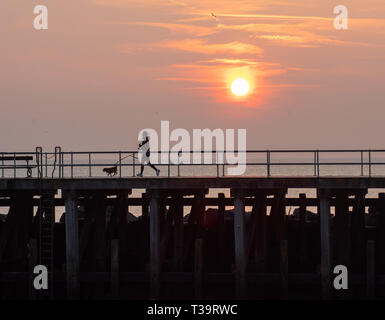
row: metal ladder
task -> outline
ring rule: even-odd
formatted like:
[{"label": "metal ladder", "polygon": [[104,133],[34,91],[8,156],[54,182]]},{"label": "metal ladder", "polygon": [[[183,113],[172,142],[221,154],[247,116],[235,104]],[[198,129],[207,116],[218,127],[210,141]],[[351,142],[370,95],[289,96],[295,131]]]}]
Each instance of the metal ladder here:
[{"label": "metal ladder", "polygon": [[46,266],[48,273],[48,290],[41,290],[40,294],[40,298],[45,299],[53,298],[54,263],[53,258],[53,248],[55,215],[54,200],[55,195],[53,191],[43,189],[43,157],[42,148],[39,146],[36,150],[36,158],[38,162],[39,190],[40,199],[39,200],[39,241],[39,264]]}]

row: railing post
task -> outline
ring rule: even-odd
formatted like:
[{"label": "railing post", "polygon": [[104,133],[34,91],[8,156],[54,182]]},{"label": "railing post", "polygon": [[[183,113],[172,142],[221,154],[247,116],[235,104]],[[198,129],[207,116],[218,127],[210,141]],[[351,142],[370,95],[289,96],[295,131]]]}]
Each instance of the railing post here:
[{"label": "railing post", "polygon": [[119,151],[119,175],[121,179],[122,175],[122,165],[121,161],[122,163],[121,151]]},{"label": "railing post", "polygon": [[38,178],[42,178],[43,177],[42,166],[42,147],[36,147],[35,152],[36,161],[38,174]]},{"label": "railing post", "polygon": [[4,178],[4,153],[2,153],[2,178]]},{"label": "railing post", "polygon": [[71,178],[73,178],[73,152],[71,152]]},{"label": "railing post", "polygon": [[216,163],[217,173],[217,177],[219,177],[219,165],[218,161],[219,163],[218,156],[218,152],[217,151],[215,152],[216,158]]},{"label": "railing post", "polygon": [[59,147],[58,151],[59,163],[59,178],[63,177],[62,176],[62,160],[61,151]]},{"label": "railing post", "polygon": [[168,177],[170,177],[170,155],[171,151],[169,149],[168,154]]},{"label": "railing post", "polygon": [[314,151],[314,176],[317,176],[317,165],[316,164],[317,160],[316,151]]},{"label": "railing post", "polygon": [[363,176],[364,172],[363,157],[363,151],[360,152],[361,156],[361,176]]},{"label": "railing post", "polygon": [[16,153],[14,153],[14,178],[16,178]]},{"label": "railing post", "polygon": [[45,177],[48,177],[48,154],[46,151],[45,156]]},{"label": "railing post", "polygon": [[270,151],[267,151],[267,176],[270,177]]},{"label": "railing post", "polygon": [[64,178],[64,154],[61,150],[60,148],[61,160],[61,177]]},{"label": "railing post", "polygon": [[88,161],[89,159],[89,177],[92,177],[91,166],[91,152],[88,153],[88,159],[89,157]]},{"label": "railing post", "polygon": [[369,165],[369,176],[370,178],[372,174],[371,169],[371,152],[369,149],[368,153]]},{"label": "railing post", "polygon": [[320,174],[320,169],[319,156],[319,152],[317,149],[317,175],[319,178]]},{"label": "railing post", "polygon": [[223,160],[222,171],[222,175],[225,176],[225,159],[224,161],[225,157],[225,153],[223,150]]},{"label": "railing post", "polygon": [[135,158],[135,154],[133,151],[132,155],[133,163],[133,177],[135,177],[135,161],[136,163]]}]

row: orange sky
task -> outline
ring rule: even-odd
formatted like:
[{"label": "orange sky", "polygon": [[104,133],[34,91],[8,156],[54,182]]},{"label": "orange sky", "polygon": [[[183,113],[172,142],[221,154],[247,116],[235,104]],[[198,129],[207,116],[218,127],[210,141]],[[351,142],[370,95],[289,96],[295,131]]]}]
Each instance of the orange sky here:
[{"label": "orange sky", "polygon": [[[240,0],[236,1],[220,0],[52,0],[26,1],[3,0],[0,9],[0,35],[1,41],[0,62],[1,150],[31,150],[38,144],[49,150],[59,144],[66,150],[135,149],[137,132],[146,127],[159,128],[161,120],[170,120],[172,128],[247,128],[249,148],[385,148],[383,139],[385,112],[385,2],[381,0],[318,1],[288,0]],[[49,31],[33,30],[33,7],[38,4],[47,5],[49,12]],[[343,3],[349,8],[349,30],[341,31],[333,29],[333,7]],[[249,79],[252,93],[242,98],[233,96],[229,89],[232,80],[239,77]]]}]

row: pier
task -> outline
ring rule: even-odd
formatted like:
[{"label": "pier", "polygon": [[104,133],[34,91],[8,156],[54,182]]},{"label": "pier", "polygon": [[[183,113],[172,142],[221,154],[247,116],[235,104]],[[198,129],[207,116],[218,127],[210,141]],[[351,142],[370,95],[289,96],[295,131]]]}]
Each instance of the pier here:
[{"label": "pier", "polygon": [[[24,298],[37,299],[61,298],[76,299],[97,298],[108,299],[221,298],[258,299],[279,298],[284,299],[307,298],[319,299],[352,298],[383,298],[385,286],[385,195],[385,176],[373,176],[368,168],[381,162],[369,162],[364,158],[368,151],[356,150],[360,160],[352,163],[360,168],[358,176],[321,176],[319,167],[324,165],[316,154],[310,165],[315,169],[315,176],[273,176],[271,170],[274,162],[265,162],[267,176],[244,176],[240,177],[217,175],[226,164],[214,163],[215,172],[213,176],[180,176],[170,167],[163,176],[139,178],[122,174],[125,170],[120,168],[116,177],[98,176],[82,177],[75,175],[76,163],[65,163],[65,153],[44,154],[39,149],[27,165],[19,165],[15,153],[13,161],[16,167],[3,165],[6,171],[0,179],[0,207],[7,207],[8,213],[0,223],[0,297],[4,299]],[[49,273],[49,289],[37,291],[32,287],[33,267],[40,264],[45,265]],[[349,273],[349,290],[336,290],[333,285],[334,269],[338,265],[347,266]],[[80,163],[92,172],[114,163]],[[55,212],[64,206],[65,215],[55,221]],[[296,197],[288,197],[289,191],[298,189],[302,192]],[[315,190],[315,197],[309,197],[303,190]],[[377,197],[366,196],[371,189],[376,189]],[[131,174],[132,165],[120,163],[116,166],[124,165]],[[138,215],[129,214],[133,208],[137,209]]]}]

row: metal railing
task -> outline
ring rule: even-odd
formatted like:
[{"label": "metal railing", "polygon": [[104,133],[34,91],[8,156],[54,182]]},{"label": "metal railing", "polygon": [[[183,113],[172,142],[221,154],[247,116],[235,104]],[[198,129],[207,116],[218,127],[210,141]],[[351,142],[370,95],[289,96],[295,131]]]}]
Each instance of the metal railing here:
[{"label": "metal railing", "polygon": [[[358,176],[372,176],[374,167],[384,168],[379,174],[385,176],[385,149],[365,150],[357,150],[353,149],[341,150],[323,149],[325,150],[266,150],[226,151],[187,151],[183,152],[165,151],[152,152],[159,158],[166,154],[167,161],[153,163],[161,169],[161,176],[182,176],[181,172],[182,168],[195,167],[216,168],[215,175],[211,172],[205,175],[221,177],[226,175],[226,168],[242,165],[247,166],[245,175],[272,176],[277,175],[276,168],[280,168],[279,174],[289,174],[294,176],[299,174],[291,174],[289,167],[295,167],[301,175],[322,176],[320,168],[334,167],[334,175],[343,175],[338,173],[339,169],[343,171],[350,167],[358,168]],[[0,172],[1,178],[25,178],[26,170],[32,172],[31,177],[36,178],[65,178],[98,177],[108,176],[103,172],[103,168],[116,168],[116,177],[135,177],[140,168],[140,163],[137,157],[139,151],[88,151],[72,152],[64,151],[59,147],[55,147],[54,152],[44,152],[41,147],[37,147],[35,152],[0,152]],[[244,153],[246,161],[235,164],[228,162],[227,154],[235,154]],[[17,159],[24,156],[32,156],[33,160],[26,163]],[[201,163],[194,163],[193,154],[201,154]],[[189,154],[190,161],[186,163],[180,161],[182,155]],[[172,154],[176,154],[179,159],[177,163],[171,162]],[[305,160],[289,159],[294,156],[307,156]],[[382,161],[373,161],[373,156],[383,156]],[[204,163],[205,157],[212,163]],[[259,169],[253,171],[253,167]]]}]

